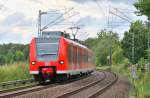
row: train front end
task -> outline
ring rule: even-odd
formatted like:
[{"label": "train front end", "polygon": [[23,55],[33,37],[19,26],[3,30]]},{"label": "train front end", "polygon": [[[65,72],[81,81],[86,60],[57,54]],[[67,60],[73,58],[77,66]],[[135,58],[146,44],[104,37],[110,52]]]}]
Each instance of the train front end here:
[{"label": "train front end", "polygon": [[37,38],[33,38],[30,44],[30,65],[29,70],[30,68],[30,74],[34,75],[34,78],[39,81],[42,82],[40,81],[45,81],[53,79],[55,79],[56,75],[56,72],[58,64],[58,59],[59,45],[60,37],[55,37],[49,38],[43,37],[39,37]]}]

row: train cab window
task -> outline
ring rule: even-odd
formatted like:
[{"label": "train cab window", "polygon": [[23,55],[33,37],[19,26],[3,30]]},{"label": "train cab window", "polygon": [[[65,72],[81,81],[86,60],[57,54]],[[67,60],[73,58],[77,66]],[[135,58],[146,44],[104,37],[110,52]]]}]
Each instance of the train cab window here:
[{"label": "train cab window", "polygon": [[41,61],[46,61],[57,60],[58,55],[59,43],[59,38],[36,38],[36,43],[37,55],[37,59]]}]

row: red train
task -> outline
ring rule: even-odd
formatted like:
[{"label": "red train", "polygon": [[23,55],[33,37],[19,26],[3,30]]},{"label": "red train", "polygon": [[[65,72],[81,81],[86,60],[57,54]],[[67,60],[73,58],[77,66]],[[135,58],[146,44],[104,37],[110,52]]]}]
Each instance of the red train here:
[{"label": "red train", "polygon": [[56,79],[60,81],[63,80],[67,79],[73,75],[80,75],[90,73],[94,70],[93,58],[93,54],[92,51],[85,46],[81,44],[76,41],[69,39],[69,35],[59,31],[52,31],[50,32],[44,32],[42,33],[42,37],[33,38],[30,44],[30,64],[29,68],[30,70],[30,74],[33,74],[36,80],[41,81],[39,82],[44,81]]}]

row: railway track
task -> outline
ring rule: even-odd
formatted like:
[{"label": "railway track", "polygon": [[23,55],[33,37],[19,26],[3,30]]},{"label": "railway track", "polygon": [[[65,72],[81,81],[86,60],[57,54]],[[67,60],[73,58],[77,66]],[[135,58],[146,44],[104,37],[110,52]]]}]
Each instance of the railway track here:
[{"label": "railway track", "polygon": [[36,83],[31,85],[19,87],[10,89],[8,89],[0,91],[0,98],[8,98],[17,96],[32,92],[38,91],[49,88],[56,87],[56,86],[65,84],[75,81],[82,79],[83,79],[89,76],[89,75],[81,77],[80,78],[70,79],[69,81],[65,81],[61,83],[53,83],[49,84],[51,83],[43,85],[39,85],[39,83]]},{"label": "railway track", "polygon": [[105,71],[104,73],[104,77],[100,80],[86,86],[74,91],[66,93],[57,97],[58,98],[95,98],[97,97],[104,92],[117,81],[118,77],[115,73],[109,72],[110,75],[109,76],[107,71],[107,74]]},{"label": "railway track", "polygon": [[31,87],[38,85],[38,83],[33,80],[35,79],[31,78],[30,79],[26,79],[13,81],[4,82],[0,83],[0,94],[13,91],[15,90],[19,90]]},{"label": "railway track", "polygon": [[[0,94],[0,98],[7,98],[16,97],[20,96],[24,95],[26,96],[22,98],[30,97],[31,98],[36,95],[34,94],[39,91],[44,93],[39,93],[39,94],[35,96],[42,96],[43,97],[41,98],[48,98],[46,97],[49,96],[51,97],[49,98],[57,98],[55,97],[60,98],[93,98],[100,95],[102,93],[106,90],[117,81],[117,77],[118,78],[116,74],[108,72],[97,72],[95,73],[99,73],[100,76],[101,74],[101,78],[98,78],[98,79],[95,77],[96,80],[93,82],[90,81],[88,77],[89,76],[86,76],[72,80],[62,83],[62,84],[58,83],[48,85],[44,86],[39,85],[32,87],[11,92],[4,93]],[[72,89],[69,93],[69,89],[67,92],[67,89],[65,90],[66,85],[70,82],[72,84],[76,83],[73,81],[80,82],[78,81],[83,81],[83,80],[85,81],[85,79],[88,79],[88,82],[85,83],[88,83],[89,84],[81,85],[81,87],[73,90]],[[46,93],[50,95],[44,96],[41,94]],[[53,96],[54,93],[50,92],[53,91],[55,92],[55,95]],[[42,92],[46,90],[48,92]],[[93,75],[92,75],[89,77],[93,77]],[[83,95],[87,95],[88,96],[83,96]],[[38,98],[42,97],[37,97],[35,97]],[[60,89],[63,88],[63,90]],[[49,89],[50,91],[47,90]],[[63,91],[61,92],[58,91]],[[32,95],[30,96],[27,95]],[[84,83],[86,82],[82,82]],[[65,84],[64,86],[63,84],[64,84]],[[57,93],[58,92],[60,93]],[[63,92],[65,93],[62,93]]]},{"label": "railway track", "polygon": [[37,85],[32,87],[32,86],[28,88],[22,89],[22,87],[19,91],[19,89],[16,91],[7,92],[3,93],[0,94],[0,98],[8,98],[17,96],[28,93],[37,91],[42,90],[47,88],[51,88],[56,86],[59,84],[56,83],[54,84],[53,84],[45,86]]}]

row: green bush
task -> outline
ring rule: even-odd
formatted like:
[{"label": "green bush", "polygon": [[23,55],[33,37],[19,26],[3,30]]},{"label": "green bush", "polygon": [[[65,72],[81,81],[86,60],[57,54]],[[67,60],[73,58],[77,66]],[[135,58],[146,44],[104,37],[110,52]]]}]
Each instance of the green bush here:
[{"label": "green bush", "polygon": [[0,69],[0,82],[4,82],[8,81],[17,80],[31,78],[31,74],[30,76],[28,68],[28,63],[20,62],[16,62],[18,63],[14,63],[9,65],[1,66]]}]

